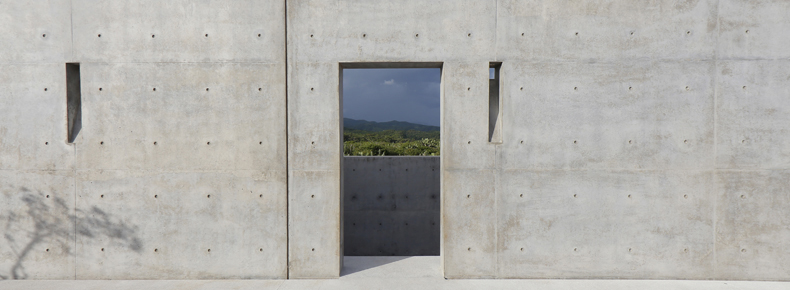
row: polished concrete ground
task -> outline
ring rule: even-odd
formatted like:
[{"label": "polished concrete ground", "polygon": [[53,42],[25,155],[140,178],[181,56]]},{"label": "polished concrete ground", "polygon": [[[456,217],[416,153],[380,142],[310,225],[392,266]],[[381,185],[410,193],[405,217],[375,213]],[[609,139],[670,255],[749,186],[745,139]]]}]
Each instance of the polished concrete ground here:
[{"label": "polished concrete ground", "polygon": [[275,289],[279,290],[294,289],[434,289],[580,289],[590,290],[603,289],[609,290],[628,289],[692,289],[696,290],[717,289],[758,289],[763,290],[790,289],[790,282],[707,281],[655,280],[479,280],[446,280],[440,275],[440,257],[346,257],[342,277],[338,279],[316,280],[178,280],[156,281],[137,280],[77,281],[72,280],[62,281],[0,281],[0,289],[14,290],[57,289],[61,290],[92,289],[134,290],[141,289],[198,289],[203,290],[226,289]]}]

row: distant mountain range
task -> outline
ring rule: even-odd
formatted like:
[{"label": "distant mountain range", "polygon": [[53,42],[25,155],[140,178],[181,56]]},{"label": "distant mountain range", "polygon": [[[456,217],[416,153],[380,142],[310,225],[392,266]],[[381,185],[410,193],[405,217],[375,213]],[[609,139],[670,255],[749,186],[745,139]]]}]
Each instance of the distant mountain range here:
[{"label": "distant mountain range", "polygon": [[441,127],[435,126],[431,126],[412,123],[399,121],[379,122],[352,119],[344,118],[344,128],[376,132],[387,130],[395,130],[399,131],[412,130],[428,132],[435,131],[439,131]]}]

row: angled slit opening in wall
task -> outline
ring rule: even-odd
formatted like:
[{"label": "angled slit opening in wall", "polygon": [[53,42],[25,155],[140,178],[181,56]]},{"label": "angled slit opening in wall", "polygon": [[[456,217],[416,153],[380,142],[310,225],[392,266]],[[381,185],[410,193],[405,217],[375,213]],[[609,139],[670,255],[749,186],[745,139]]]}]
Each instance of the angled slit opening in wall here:
[{"label": "angled slit opening in wall", "polygon": [[66,63],[67,101],[67,129],[68,135],[67,143],[74,143],[75,140],[81,129],[82,116],[81,115],[81,91],[80,68],[80,63]]},{"label": "angled slit opening in wall", "polygon": [[343,158],[341,171],[343,199],[341,205],[344,265],[341,275],[349,275],[390,263],[412,263],[424,261],[439,263],[439,257],[414,257],[416,256],[440,256],[441,209],[440,204],[440,128],[441,124],[440,101],[442,72],[440,63],[345,63],[340,66],[341,126]]},{"label": "angled slit opening in wall", "polygon": [[489,130],[488,137],[489,142],[494,143],[502,143],[502,101],[500,97],[501,93],[501,79],[500,74],[501,62],[491,62],[489,70],[489,111],[488,126]]}]

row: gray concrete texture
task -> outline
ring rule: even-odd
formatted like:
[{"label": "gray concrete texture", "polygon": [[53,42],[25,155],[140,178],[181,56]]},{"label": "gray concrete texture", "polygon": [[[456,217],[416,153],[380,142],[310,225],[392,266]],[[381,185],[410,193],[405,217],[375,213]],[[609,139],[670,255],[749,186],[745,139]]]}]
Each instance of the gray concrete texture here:
[{"label": "gray concrete texture", "polygon": [[343,202],[344,254],[350,256],[438,256],[440,252],[440,157],[409,157],[405,156],[389,157],[370,157],[348,156],[344,157],[343,170],[344,185]]},{"label": "gray concrete texture", "polygon": [[[394,66],[425,62],[442,64],[441,259],[445,278],[596,278],[790,280],[790,221],[785,213],[790,205],[790,135],[788,129],[790,82],[790,2],[781,0],[583,1],[570,3],[542,0],[365,1],[339,0],[237,1],[113,1],[55,0],[0,2],[0,33],[12,37],[0,44],[0,166],[2,176],[0,274],[3,278],[66,279],[332,278],[340,275],[343,252],[342,202],[341,67],[344,63],[375,62]],[[67,143],[66,62],[81,63],[83,124],[75,143]],[[488,143],[488,63],[500,61],[501,144]]]}]

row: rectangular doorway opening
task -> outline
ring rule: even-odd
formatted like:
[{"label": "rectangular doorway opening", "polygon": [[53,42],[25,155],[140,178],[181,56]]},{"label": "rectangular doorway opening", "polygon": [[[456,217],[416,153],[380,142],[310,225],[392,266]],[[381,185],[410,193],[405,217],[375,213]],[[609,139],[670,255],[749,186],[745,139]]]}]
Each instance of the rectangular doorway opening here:
[{"label": "rectangular doorway opening", "polygon": [[[343,156],[341,172],[343,197],[341,205],[342,226],[342,248],[346,261],[343,274],[360,271],[359,267],[370,268],[415,256],[435,256],[436,262],[440,253],[441,206],[440,189],[441,157],[440,149],[441,101],[442,63],[345,63],[340,65],[341,125]],[[361,259],[367,262],[349,262]]]}]

